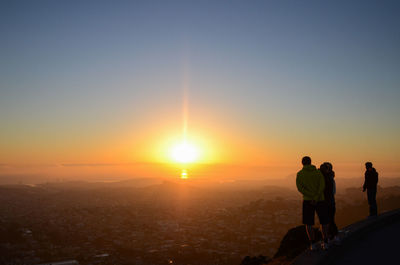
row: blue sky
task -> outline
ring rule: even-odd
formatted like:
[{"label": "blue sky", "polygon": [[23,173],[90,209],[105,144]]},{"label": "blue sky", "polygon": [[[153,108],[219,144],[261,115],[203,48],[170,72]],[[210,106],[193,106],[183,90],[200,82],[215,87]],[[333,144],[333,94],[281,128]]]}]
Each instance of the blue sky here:
[{"label": "blue sky", "polygon": [[[282,142],[338,141],[344,143],[339,147],[360,148],[361,152],[371,145],[381,155],[385,154],[383,161],[399,161],[398,143],[400,108],[398,102],[400,98],[400,3],[396,1],[241,1],[2,1],[0,8],[0,30],[2,38],[0,45],[0,121],[5,128],[0,134],[5,149],[18,145],[21,140],[44,142],[43,138],[69,130],[76,137],[100,131],[114,133],[119,130],[146,128],[161,117],[180,120],[183,81],[189,80],[190,113],[193,120],[215,119],[222,123],[220,130],[238,130],[242,136],[261,141],[267,136]],[[360,137],[365,139],[352,147],[348,143],[360,141]]]}]

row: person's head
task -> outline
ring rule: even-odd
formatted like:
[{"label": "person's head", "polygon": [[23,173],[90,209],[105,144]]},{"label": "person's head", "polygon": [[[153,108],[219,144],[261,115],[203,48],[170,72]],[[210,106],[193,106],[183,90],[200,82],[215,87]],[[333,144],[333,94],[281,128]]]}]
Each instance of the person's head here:
[{"label": "person's head", "polygon": [[311,165],[311,158],[308,156],[304,156],[302,159],[302,163],[304,166],[309,165]]},{"label": "person's head", "polygon": [[372,169],[373,166],[371,162],[367,162],[366,161],[365,166],[367,170]]},{"label": "person's head", "polygon": [[328,172],[328,168],[326,163],[322,163],[324,164],[321,164],[319,170],[324,173]]},{"label": "person's head", "polygon": [[329,162],[324,162],[324,163],[329,171],[332,171],[333,169],[333,167],[331,163]]}]

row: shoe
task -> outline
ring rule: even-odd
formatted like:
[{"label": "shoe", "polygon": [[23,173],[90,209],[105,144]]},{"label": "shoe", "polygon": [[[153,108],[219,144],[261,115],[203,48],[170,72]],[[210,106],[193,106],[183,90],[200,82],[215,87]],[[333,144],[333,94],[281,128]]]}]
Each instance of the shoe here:
[{"label": "shoe", "polygon": [[329,243],[327,242],[322,242],[321,245],[321,249],[326,251],[327,250],[329,249]]},{"label": "shoe", "polygon": [[310,245],[310,251],[318,251],[319,249],[320,244],[317,242],[315,243],[314,243]]},{"label": "shoe", "polygon": [[341,241],[339,237],[337,236],[336,235],[332,241],[334,245],[341,245]]}]

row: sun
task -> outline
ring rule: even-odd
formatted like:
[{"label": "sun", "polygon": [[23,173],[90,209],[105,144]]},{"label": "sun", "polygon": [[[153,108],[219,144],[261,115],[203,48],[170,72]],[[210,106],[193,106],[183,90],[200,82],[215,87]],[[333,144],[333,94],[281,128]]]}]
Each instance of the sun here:
[{"label": "sun", "polygon": [[178,144],[171,149],[171,156],[174,161],[181,163],[190,163],[194,162],[198,159],[199,155],[199,151],[198,151],[197,147],[190,143],[186,142],[181,142],[183,143]]}]

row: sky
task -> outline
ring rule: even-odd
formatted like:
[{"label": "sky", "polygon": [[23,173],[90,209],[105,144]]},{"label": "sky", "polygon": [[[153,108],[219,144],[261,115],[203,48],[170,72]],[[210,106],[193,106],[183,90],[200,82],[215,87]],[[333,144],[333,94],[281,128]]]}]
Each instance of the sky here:
[{"label": "sky", "polygon": [[191,175],[203,176],[282,177],[299,171],[301,156],[310,155],[317,166],[324,161],[332,162],[339,176],[361,176],[365,161],[372,161],[382,176],[400,177],[400,42],[400,3],[396,1],[102,1],[1,1],[0,6],[0,175],[31,174],[84,178],[88,175],[131,176],[174,175],[177,170],[185,166],[172,161],[169,153],[173,145],[181,141],[185,124],[187,138],[200,150],[196,166],[192,165]]}]

